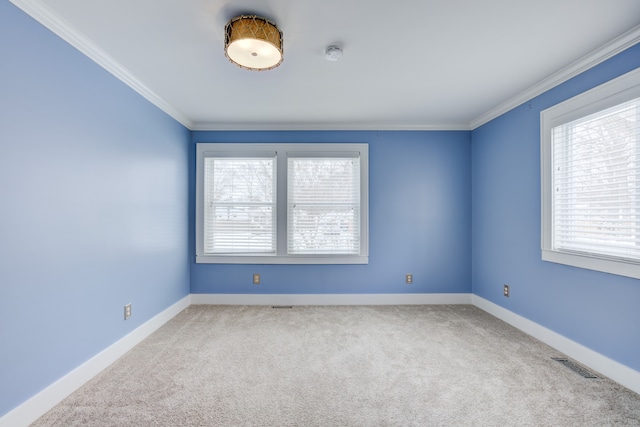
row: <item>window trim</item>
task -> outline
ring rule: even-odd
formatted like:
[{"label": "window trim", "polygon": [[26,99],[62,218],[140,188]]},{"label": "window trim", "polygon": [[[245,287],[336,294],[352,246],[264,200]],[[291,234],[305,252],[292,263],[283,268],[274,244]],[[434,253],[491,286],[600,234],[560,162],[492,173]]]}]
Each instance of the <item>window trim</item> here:
[{"label": "window trim", "polygon": [[[196,254],[195,263],[228,264],[368,264],[368,206],[369,202],[368,189],[368,143],[284,143],[280,144],[262,143],[196,143],[196,224],[195,228]],[[287,155],[294,153],[298,155],[302,153],[307,154],[311,157],[325,155],[334,158],[343,152],[348,157],[355,152],[360,152],[360,195],[361,199],[360,232],[360,253],[356,255],[291,255],[287,253]],[[253,255],[218,255],[204,254],[204,158],[214,152],[218,155],[224,151],[237,156],[251,156],[255,153],[276,152],[276,255],[265,254]]]},{"label": "window trim", "polygon": [[555,127],[606,109],[630,100],[640,96],[640,67],[619,77],[540,112],[541,169],[541,260],[587,269],[640,279],[640,260],[636,262],[630,260],[614,259],[603,255],[575,253],[553,249],[553,153],[551,130]]}]

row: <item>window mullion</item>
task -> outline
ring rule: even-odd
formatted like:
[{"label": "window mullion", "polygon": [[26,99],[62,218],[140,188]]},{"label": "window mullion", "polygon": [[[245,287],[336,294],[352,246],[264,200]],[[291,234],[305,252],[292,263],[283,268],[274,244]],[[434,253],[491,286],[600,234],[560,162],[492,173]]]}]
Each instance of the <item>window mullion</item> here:
[{"label": "window mullion", "polygon": [[276,157],[277,170],[276,172],[277,176],[276,199],[277,207],[276,211],[277,237],[277,250],[276,252],[278,256],[287,256],[287,163],[286,152],[283,150],[278,150]]}]

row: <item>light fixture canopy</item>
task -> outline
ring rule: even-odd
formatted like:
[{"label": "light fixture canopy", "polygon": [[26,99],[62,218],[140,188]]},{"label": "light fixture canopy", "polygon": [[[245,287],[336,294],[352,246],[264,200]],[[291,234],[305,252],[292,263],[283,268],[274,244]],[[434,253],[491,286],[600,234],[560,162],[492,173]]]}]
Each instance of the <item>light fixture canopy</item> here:
[{"label": "light fixture canopy", "polygon": [[283,38],[282,33],[275,24],[265,18],[254,15],[241,15],[230,20],[225,27],[225,56],[233,63],[245,69],[256,71],[263,71],[273,69],[280,65],[283,60]]}]

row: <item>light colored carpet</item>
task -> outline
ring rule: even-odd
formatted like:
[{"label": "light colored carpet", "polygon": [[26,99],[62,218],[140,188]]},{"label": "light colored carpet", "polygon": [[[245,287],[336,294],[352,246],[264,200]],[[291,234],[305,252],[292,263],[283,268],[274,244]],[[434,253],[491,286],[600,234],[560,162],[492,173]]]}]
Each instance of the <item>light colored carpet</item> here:
[{"label": "light colored carpet", "polygon": [[608,426],[640,426],[640,396],[607,379],[586,379],[550,358],[561,354],[473,306],[457,305],[453,306],[303,306],[287,309],[253,306],[191,306],[39,420],[33,426]]}]

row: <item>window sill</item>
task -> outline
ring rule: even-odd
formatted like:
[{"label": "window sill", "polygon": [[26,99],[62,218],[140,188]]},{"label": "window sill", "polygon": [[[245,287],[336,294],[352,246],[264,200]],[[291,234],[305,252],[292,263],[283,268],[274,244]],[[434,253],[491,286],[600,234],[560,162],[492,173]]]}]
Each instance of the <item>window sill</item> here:
[{"label": "window sill", "polygon": [[195,263],[198,264],[292,264],[298,265],[305,264],[332,264],[336,265],[340,264],[344,265],[355,264],[368,264],[368,256],[290,256],[286,257],[278,256],[196,256]]},{"label": "window sill", "polygon": [[614,260],[570,253],[547,250],[542,249],[542,260],[571,266],[633,278],[640,279],[640,264],[618,260]]}]

